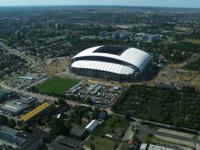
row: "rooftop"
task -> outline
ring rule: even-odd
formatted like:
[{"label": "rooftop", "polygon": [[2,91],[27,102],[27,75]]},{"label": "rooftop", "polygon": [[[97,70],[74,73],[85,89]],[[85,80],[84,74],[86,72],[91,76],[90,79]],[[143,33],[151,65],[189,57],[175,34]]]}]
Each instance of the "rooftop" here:
[{"label": "rooftop", "polygon": [[8,94],[9,92],[3,89],[0,89],[0,98],[1,98]]},{"label": "rooftop", "polygon": [[11,127],[4,126],[0,126],[0,139],[4,142],[5,142],[6,145],[9,145],[13,147],[13,146],[19,150],[29,149],[30,146],[36,142],[41,139],[38,135],[34,134],[24,133],[26,132],[21,132],[15,129],[9,128]]},{"label": "rooftop", "polygon": [[20,97],[19,101],[23,103],[28,104],[32,103],[37,100],[36,99],[36,98],[29,96],[24,96]]},{"label": "rooftop", "polygon": [[99,48],[98,48],[93,52],[98,53],[105,53],[117,55],[120,55],[127,49],[129,48],[124,46],[118,46],[106,45],[104,46],[103,46]]},{"label": "rooftop", "polygon": [[25,122],[29,120],[39,113],[41,112],[50,106],[47,102],[46,102],[42,104],[33,110],[29,112],[20,118],[20,120]]},{"label": "rooftop", "polygon": [[24,110],[28,108],[28,105],[20,102],[17,100],[12,100],[14,101],[9,101],[3,104],[0,108],[1,109],[8,112],[9,113],[17,114]]},{"label": "rooftop", "polygon": [[71,138],[61,135],[60,135],[56,138],[57,139],[50,144],[50,148],[47,148],[51,150],[51,149],[55,150],[59,149],[60,150],[73,150],[81,145],[81,141],[79,140],[78,140]]},{"label": "rooftop", "polygon": [[70,130],[70,134],[74,136],[79,137],[83,136],[85,133],[85,129],[80,127],[75,127]]},{"label": "rooftop", "polygon": [[173,150],[173,149],[161,146],[150,144],[148,150]]}]

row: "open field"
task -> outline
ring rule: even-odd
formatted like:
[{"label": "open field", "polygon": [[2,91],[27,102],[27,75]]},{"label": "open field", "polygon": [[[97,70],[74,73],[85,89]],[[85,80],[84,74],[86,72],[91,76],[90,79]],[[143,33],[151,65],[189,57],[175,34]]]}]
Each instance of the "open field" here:
[{"label": "open field", "polygon": [[117,140],[121,138],[122,135],[125,131],[129,124],[129,123],[125,118],[116,116],[111,116],[108,120],[103,123],[101,128],[97,129],[97,133],[96,134],[100,135],[104,136],[102,135],[108,134],[113,135],[113,138],[117,139]]},{"label": "open field", "polygon": [[114,149],[116,144],[117,144],[117,141],[115,141],[111,139],[106,138],[99,136],[91,136],[87,141],[86,143],[85,143],[87,147],[90,147],[91,144],[94,144],[95,146],[95,150],[112,150]]},{"label": "open field", "polygon": [[[90,144],[94,144],[96,150],[111,150],[115,148],[118,143],[119,143],[120,139],[127,128],[129,124],[129,123],[125,118],[116,116],[112,116],[107,120],[93,133],[92,134],[88,140],[86,141],[85,145],[88,147],[90,147]],[[113,136],[113,138],[109,138],[105,137],[104,138],[105,134],[108,134]]]},{"label": "open field", "polygon": [[199,72],[195,71],[192,71],[180,69],[174,69],[174,68],[170,66],[170,69],[164,69],[160,71],[158,75],[154,79],[149,82],[148,83],[152,85],[156,85],[162,83],[160,84],[171,85],[176,85],[176,87],[180,87],[189,85],[194,87],[198,90],[200,91],[200,79]]},{"label": "open field", "polygon": [[194,44],[200,45],[200,39],[196,39],[188,38],[184,38],[184,40],[182,41]]},{"label": "open field", "polygon": [[68,58],[64,57],[60,57],[56,58],[53,58],[45,60],[36,65],[31,68],[32,73],[33,72],[40,73],[44,74],[44,73],[50,76],[58,76],[62,77],[66,76],[66,72],[68,67],[70,63],[70,60]]},{"label": "open field", "polygon": [[35,86],[35,87],[38,91],[38,92],[42,93],[53,94],[63,94],[72,87],[78,83],[79,83],[79,81],[75,79],[67,79],[59,77],[54,77],[42,83]]}]

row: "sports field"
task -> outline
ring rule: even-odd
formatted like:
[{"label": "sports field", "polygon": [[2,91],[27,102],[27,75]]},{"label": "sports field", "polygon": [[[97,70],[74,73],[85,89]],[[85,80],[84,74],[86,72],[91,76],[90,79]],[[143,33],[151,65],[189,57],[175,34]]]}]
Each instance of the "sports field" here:
[{"label": "sports field", "polygon": [[40,93],[55,94],[63,94],[68,90],[75,85],[79,83],[79,81],[75,79],[67,79],[59,77],[54,77],[50,79],[47,79],[49,80],[43,82],[43,83],[36,85],[35,87]]}]

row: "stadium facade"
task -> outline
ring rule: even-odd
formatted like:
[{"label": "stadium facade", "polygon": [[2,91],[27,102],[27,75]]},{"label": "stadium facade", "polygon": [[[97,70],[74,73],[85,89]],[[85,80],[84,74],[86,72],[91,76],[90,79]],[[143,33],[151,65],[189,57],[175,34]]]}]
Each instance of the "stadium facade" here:
[{"label": "stadium facade", "polygon": [[141,80],[145,74],[147,74],[148,69],[150,65],[151,58],[149,54],[141,50],[134,48],[119,46],[105,45],[107,46],[100,46],[89,48],[79,53],[72,58],[71,62],[70,69],[73,73],[84,76],[88,76],[105,79],[111,80],[126,81],[132,81]]}]

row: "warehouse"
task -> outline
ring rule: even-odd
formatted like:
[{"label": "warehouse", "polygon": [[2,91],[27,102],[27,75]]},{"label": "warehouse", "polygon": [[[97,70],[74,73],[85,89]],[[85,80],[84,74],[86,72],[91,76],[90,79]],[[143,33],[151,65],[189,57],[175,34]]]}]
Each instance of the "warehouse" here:
[{"label": "warehouse", "polygon": [[89,132],[91,132],[95,130],[98,125],[98,121],[97,120],[93,120],[84,128]]},{"label": "warehouse", "polygon": [[107,45],[105,46],[99,46],[90,48],[83,51],[74,56],[71,61],[70,70],[74,73],[79,74],[77,75],[89,76],[106,79],[111,80],[126,81],[130,81],[141,80],[143,77],[143,75],[148,74],[148,71],[150,67],[150,62],[151,58],[149,54],[141,50],[135,48],[131,48],[122,46],[117,46]]},{"label": "warehouse", "polygon": [[29,105],[23,103],[17,100],[12,100],[14,101],[9,101],[0,106],[0,110],[4,112],[5,114],[9,114],[15,116],[22,114],[29,106]]},{"label": "warehouse", "polygon": [[4,89],[1,89],[0,87],[0,103],[3,102],[9,97],[10,93],[10,92]]},{"label": "warehouse", "polygon": [[46,102],[42,104],[26,114],[21,117],[20,120],[25,123],[33,123],[37,117],[41,115],[47,111],[50,105],[50,104]]},{"label": "warehouse", "polygon": [[31,133],[27,133],[16,130],[6,126],[0,126],[0,144],[4,144],[10,146],[15,149],[18,150],[36,150],[40,148],[43,144],[43,139],[39,136],[37,134]]}]

